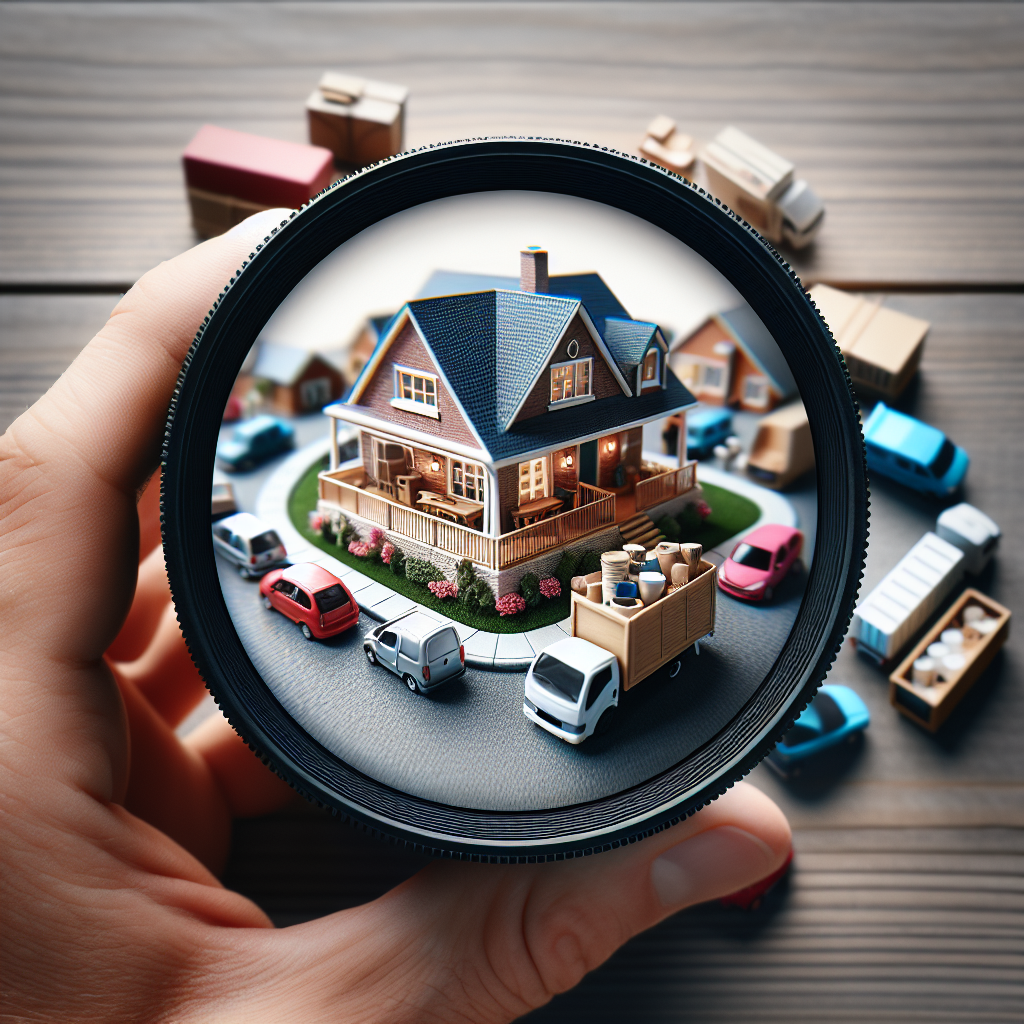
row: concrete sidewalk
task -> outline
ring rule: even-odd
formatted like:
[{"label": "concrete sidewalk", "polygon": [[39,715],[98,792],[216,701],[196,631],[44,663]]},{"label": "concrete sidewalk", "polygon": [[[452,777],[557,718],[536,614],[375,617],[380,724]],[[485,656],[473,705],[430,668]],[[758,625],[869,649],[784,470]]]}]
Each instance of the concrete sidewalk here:
[{"label": "concrete sidewalk", "polygon": [[[257,517],[274,528],[281,538],[292,561],[316,562],[344,581],[364,613],[379,621],[385,621],[418,607],[417,603],[370,578],[307,541],[292,524],[288,511],[289,498],[296,484],[312,464],[329,452],[329,439],[325,437],[293,453],[269,477],[257,496],[254,512]],[[450,620],[465,647],[467,664],[480,668],[523,672],[540,650],[569,634],[569,619],[559,623],[516,634],[493,633]],[[726,473],[701,467],[701,476],[710,483],[734,490],[758,504],[762,513],[754,528],[762,522],[778,522],[796,526],[796,514],[789,502],[776,493]],[[732,537],[724,546],[726,550],[712,549],[724,560],[735,541]],[[434,609],[424,608],[429,615],[442,618]]]}]

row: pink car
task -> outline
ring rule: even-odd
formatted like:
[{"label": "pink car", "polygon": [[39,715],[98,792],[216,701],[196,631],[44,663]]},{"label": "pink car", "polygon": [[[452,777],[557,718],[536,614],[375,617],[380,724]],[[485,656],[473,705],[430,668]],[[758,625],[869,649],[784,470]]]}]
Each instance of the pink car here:
[{"label": "pink car", "polygon": [[771,599],[775,590],[793,568],[802,550],[803,533],[795,528],[771,524],[754,530],[738,543],[719,571],[718,579],[719,587],[731,596],[748,601],[765,601]]}]

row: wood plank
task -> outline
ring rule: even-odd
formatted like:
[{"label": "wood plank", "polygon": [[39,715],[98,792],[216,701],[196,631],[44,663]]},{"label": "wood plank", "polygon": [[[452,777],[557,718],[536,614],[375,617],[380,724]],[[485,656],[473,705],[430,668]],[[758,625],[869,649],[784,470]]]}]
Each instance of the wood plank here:
[{"label": "wood plank", "polygon": [[1019,5],[649,4],[442,5],[424,4],[93,5],[4,4],[0,18],[0,287],[61,283],[127,285],[152,264],[192,244],[179,165],[180,151],[204,121],[299,141],[304,139],[303,99],[324,68],[334,66],[410,85],[408,144],[485,134],[539,134],[580,138],[634,152],[651,115],[665,111],[700,139],[733,122],[792,159],[827,202],[827,220],[818,244],[793,261],[805,279],[850,283],[1024,286],[1024,131],[1018,104],[1024,89],[1024,12]]}]

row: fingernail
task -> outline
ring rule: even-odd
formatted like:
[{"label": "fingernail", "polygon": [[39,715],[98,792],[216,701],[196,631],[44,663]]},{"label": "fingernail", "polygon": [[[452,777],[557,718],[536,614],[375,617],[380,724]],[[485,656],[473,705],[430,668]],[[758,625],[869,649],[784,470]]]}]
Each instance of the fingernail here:
[{"label": "fingernail", "polygon": [[651,882],[663,906],[684,906],[727,895],[752,884],[770,873],[776,858],[771,848],[757,836],[734,826],[722,826],[699,834],[673,847],[658,857],[651,866]]},{"label": "fingernail", "polygon": [[250,236],[255,240],[260,241],[282,222],[290,217],[294,210],[287,208],[273,208],[252,215],[233,227],[225,233],[227,237],[233,238]]}]

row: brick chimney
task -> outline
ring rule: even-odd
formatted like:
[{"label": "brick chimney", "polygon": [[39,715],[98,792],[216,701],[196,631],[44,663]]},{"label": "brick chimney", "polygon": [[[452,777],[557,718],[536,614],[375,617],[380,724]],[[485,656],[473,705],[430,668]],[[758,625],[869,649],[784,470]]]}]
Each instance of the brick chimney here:
[{"label": "brick chimney", "polygon": [[549,287],[548,264],[548,252],[535,245],[521,251],[520,291],[535,293],[547,293]]}]

